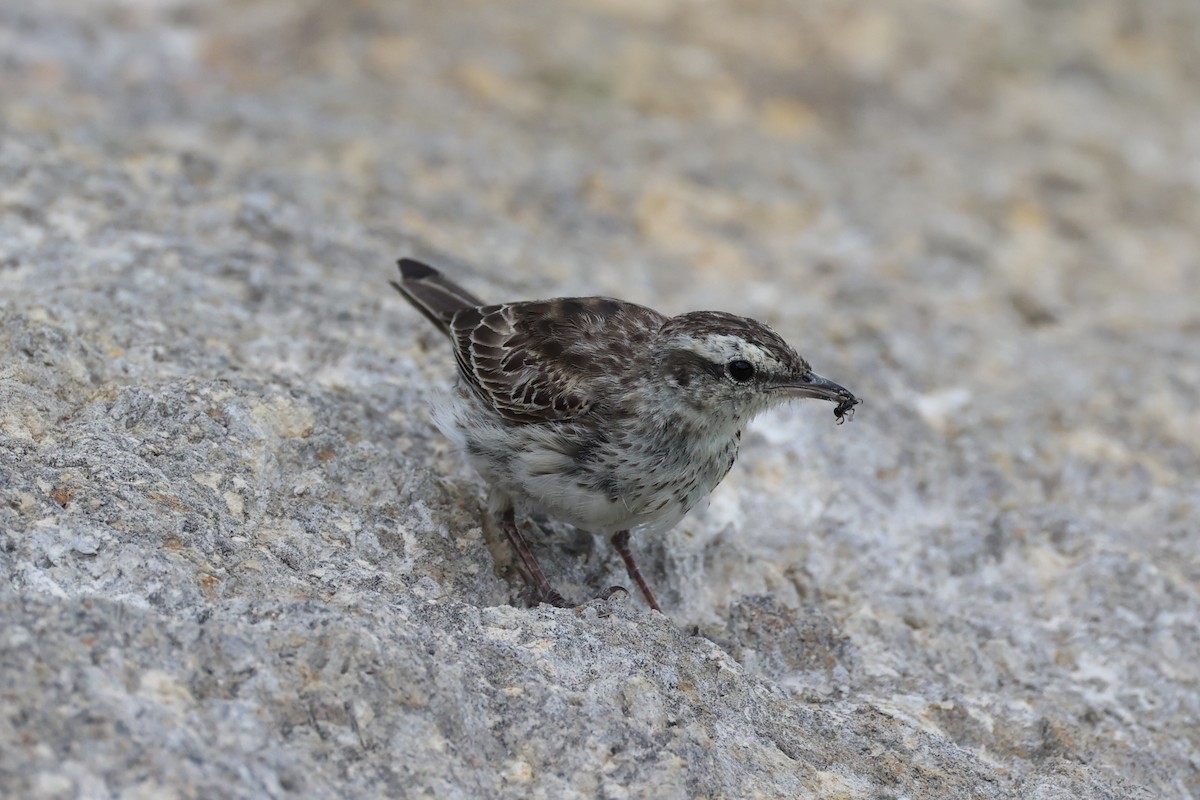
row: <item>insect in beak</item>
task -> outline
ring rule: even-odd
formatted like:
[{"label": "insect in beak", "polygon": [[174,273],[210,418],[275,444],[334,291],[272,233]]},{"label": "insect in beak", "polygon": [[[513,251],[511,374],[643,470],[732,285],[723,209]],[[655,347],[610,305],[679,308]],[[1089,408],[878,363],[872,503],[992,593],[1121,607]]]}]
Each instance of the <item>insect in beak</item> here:
[{"label": "insect in beak", "polygon": [[862,401],[841,385],[810,372],[799,378],[778,387],[793,397],[829,400],[837,403],[834,412],[839,424],[853,417],[854,407]]}]

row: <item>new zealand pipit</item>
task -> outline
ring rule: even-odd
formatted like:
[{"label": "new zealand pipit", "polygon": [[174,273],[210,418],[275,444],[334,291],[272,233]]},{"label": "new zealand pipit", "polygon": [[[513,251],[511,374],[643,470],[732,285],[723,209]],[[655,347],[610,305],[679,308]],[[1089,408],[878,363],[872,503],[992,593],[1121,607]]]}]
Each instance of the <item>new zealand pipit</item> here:
[{"label": "new zealand pipit", "polygon": [[629,547],[630,530],[659,533],[672,527],[723,479],[736,458],[742,428],[759,413],[789,398],[834,400],[839,423],[851,415],[859,399],[843,387],[812,373],[808,363],[766,324],[722,312],[700,311],[669,317],[642,306],[606,297],[567,298],[488,305],[425,264],[402,258],[396,290],[451,339],[460,379],[447,401],[435,407],[434,419],[446,435],[464,450],[489,487],[487,511],[502,527],[542,601],[564,606],[563,597],[553,589],[516,525],[514,507],[537,511],[590,532],[607,533],[652,609],[662,610],[638,568]]}]

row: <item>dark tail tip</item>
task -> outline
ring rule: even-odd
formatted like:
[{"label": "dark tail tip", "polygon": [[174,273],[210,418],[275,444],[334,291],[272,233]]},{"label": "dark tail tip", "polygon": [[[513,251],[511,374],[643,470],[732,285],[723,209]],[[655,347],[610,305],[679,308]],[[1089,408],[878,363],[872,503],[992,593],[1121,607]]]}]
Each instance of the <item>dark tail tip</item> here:
[{"label": "dark tail tip", "polygon": [[400,258],[397,263],[400,271],[400,281],[390,282],[401,294],[429,320],[449,335],[449,329],[456,314],[463,309],[485,305],[478,298],[448,279],[437,270],[421,262],[407,258]]},{"label": "dark tail tip", "polygon": [[438,275],[438,271],[426,264],[409,258],[402,258],[397,261],[403,280],[419,280]]}]

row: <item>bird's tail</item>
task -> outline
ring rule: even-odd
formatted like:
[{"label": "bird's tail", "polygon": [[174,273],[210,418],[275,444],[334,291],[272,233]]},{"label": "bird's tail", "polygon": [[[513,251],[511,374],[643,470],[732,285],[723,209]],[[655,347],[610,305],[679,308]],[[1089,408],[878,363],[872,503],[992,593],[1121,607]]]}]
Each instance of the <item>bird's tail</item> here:
[{"label": "bird's tail", "polygon": [[461,287],[449,280],[432,267],[411,259],[399,259],[400,280],[390,282],[413,306],[442,331],[449,336],[451,321],[456,313],[463,308],[483,306],[483,302]]}]

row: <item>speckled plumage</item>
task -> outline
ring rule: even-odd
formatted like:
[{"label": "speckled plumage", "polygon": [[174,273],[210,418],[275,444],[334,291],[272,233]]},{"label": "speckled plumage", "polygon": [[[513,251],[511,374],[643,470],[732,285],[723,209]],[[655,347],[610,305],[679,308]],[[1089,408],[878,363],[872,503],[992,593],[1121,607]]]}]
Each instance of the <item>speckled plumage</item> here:
[{"label": "speckled plumage", "polygon": [[754,415],[789,397],[808,396],[839,401],[840,413],[859,402],[850,392],[811,373],[808,363],[766,324],[722,312],[693,312],[669,318],[649,308],[602,296],[486,305],[424,264],[407,259],[400,261],[401,281],[392,285],[451,339],[461,379],[447,400],[435,408],[435,419],[444,432],[461,446],[489,486],[489,512],[502,520],[543,599],[557,600],[512,521],[514,506],[536,511],[587,530],[614,535],[614,542],[652,607],[659,607],[637,570],[626,545],[629,530],[660,532],[673,526],[720,482],[736,459],[741,429]]}]

